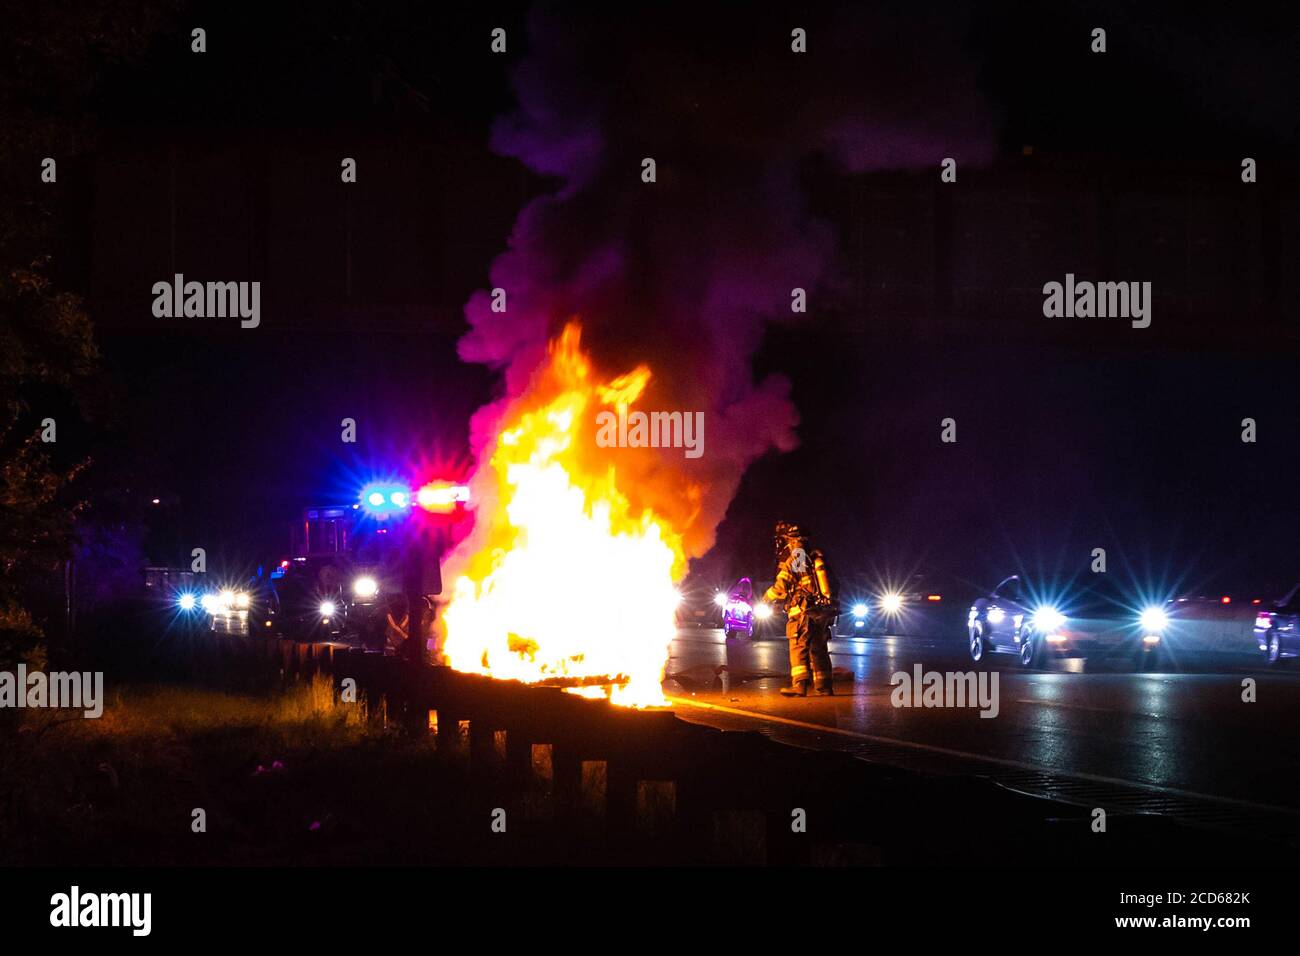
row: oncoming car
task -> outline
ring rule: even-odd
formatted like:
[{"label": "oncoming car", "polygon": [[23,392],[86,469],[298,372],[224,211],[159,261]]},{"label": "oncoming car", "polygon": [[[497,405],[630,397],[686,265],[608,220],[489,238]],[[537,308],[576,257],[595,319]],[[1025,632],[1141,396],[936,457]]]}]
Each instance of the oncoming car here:
[{"label": "oncoming car", "polygon": [[967,623],[968,645],[972,660],[981,661],[989,654],[1015,654],[1026,667],[1040,667],[1053,657],[1131,655],[1137,667],[1149,666],[1158,660],[1170,621],[1168,601],[1138,602],[1103,576],[1097,582],[1054,600],[1035,596],[1018,575],[1011,575],[998,584],[988,596],[976,599],[969,609]]},{"label": "oncoming car", "polygon": [[720,624],[722,607],[718,600],[719,592],[696,586],[680,587],[677,593],[677,604],[675,614],[677,627],[684,627],[717,628]]},{"label": "oncoming car", "polygon": [[856,600],[843,607],[836,620],[834,633],[841,636],[853,636],[868,633],[868,622],[874,625],[880,615],[873,615],[869,603],[865,600]]},{"label": "oncoming car", "polygon": [[[261,622],[278,613],[275,595],[261,578],[260,574],[241,584],[233,580],[227,584],[200,586],[196,582],[193,574],[186,573],[178,586],[172,586],[170,593],[170,601],[178,618],[191,628],[203,628],[217,634],[247,637],[257,632]],[[146,571],[151,574],[166,569],[151,568]],[[148,587],[157,589],[156,585],[148,583]]]},{"label": "oncoming car", "polygon": [[242,587],[226,587],[199,595],[197,599],[200,609],[207,613],[209,628],[212,632],[240,635],[251,635],[255,630],[253,622],[262,618],[263,612],[270,613],[270,602],[263,588],[253,583]]},{"label": "oncoming car", "polygon": [[916,573],[902,585],[874,584],[865,587],[860,581],[846,589],[834,630],[838,636],[847,637],[866,635],[924,635],[936,633],[941,622],[942,594],[927,577]]}]

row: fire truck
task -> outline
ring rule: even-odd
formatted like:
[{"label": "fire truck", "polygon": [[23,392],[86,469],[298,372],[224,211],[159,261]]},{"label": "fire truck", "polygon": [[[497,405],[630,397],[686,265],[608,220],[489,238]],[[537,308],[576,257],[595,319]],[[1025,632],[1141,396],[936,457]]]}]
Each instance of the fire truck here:
[{"label": "fire truck", "polygon": [[439,561],[449,525],[463,514],[469,491],[462,486],[434,482],[413,493],[403,486],[371,484],[361,490],[360,502],[306,507],[291,533],[291,553],[281,558],[270,574],[272,595],[267,618],[278,635],[299,640],[334,640],[379,652],[396,652],[409,639],[410,597],[421,602],[422,644],[432,636],[435,597],[442,591]]}]

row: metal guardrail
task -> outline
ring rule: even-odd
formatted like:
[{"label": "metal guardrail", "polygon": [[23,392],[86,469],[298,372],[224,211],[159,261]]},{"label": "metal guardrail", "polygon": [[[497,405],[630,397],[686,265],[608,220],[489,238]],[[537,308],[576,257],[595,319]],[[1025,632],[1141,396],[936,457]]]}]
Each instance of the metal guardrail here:
[{"label": "metal guardrail", "polygon": [[[705,726],[663,711],[633,711],[563,692],[426,666],[330,643],[307,644],[261,638],[261,652],[287,683],[328,675],[336,691],[351,678],[368,721],[434,736],[439,756],[458,762],[530,824],[572,844],[575,859],[678,863],[905,863],[915,851],[960,863],[985,845],[985,838],[964,823],[971,806],[1018,821],[1028,836],[1017,844],[1035,852],[1069,853],[1084,861],[1101,846],[1088,838],[1078,807],[1102,804],[1139,820],[1161,817],[1208,831],[1268,833],[1265,851],[1296,855],[1300,816],[1102,779],[1058,774],[990,760],[979,766],[942,749],[859,735],[827,745],[828,727],[796,728],[737,711]],[[821,823],[816,838],[795,836],[790,829],[791,807],[805,807]],[[1129,852],[1148,853],[1152,833],[1145,831]],[[1218,853],[1236,853],[1240,844],[1221,836]],[[593,859],[592,846],[604,847],[611,855]],[[1182,840],[1160,829],[1153,839]],[[937,773],[952,781],[939,786]]]}]

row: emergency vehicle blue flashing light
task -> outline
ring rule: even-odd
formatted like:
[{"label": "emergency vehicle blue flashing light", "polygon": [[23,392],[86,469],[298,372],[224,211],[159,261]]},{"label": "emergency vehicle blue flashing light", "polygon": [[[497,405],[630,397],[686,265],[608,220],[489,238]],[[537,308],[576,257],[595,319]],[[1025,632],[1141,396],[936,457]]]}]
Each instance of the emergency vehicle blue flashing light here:
[{"label": "emergency vehicle blue flashing light", "polygon": [[367,513],[373,516],[386,516],[407,511],[410,501],[410,490],[401,484],[382,482],[372,482],[362,488],[360,496],[361,505]]}]

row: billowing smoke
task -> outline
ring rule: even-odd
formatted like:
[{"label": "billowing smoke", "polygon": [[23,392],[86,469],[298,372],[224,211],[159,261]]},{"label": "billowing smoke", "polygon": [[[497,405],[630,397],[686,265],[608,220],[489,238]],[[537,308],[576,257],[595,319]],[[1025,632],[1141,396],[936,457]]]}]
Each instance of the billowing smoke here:
[{"label": "billowing smoke", "polygon": [[[640,409],[705,413],[703,457],[688,461],[678,448],[612,457],[637,505],[653,507],[684,532],[688,557],[707,552],[746,466],[762,453],[796,446],[798,417],[784,377],[755,380],[750,363],[769,321],[811,321],[834,298],[840,266],[834,229],[810,216],[801,183],[811,162],[850,172],[925,167],[938,174],[941,158],[954,155],[962,164],[984,161],[993,150],[985,106],[972,93],[972,69],[937,30],[850,11],[791,16],[739,7],[682,20],[647,5],[615,5],[604,20],[569,21],[560,10],[541,8],[530,17],[526,51],[512,78],[519,106],[494,126],[492,147],[554,181],[554,189],[523,208],[506,250],[491,266],[491,285],[507,291],[507,311],[494,313],[487,289],[473,296],[465,310],[471,329],[459,343],[461,358],[503,370],[504,397],[476,414],[470,437],[481,461],[510,402],[524,391],[563,322],[577,315],[583,326],[583,341],[606,379],[646,363],[655,374]],[[808,316],[791,314],[792,289],[808,290]],[[806,30],[807,53],[791,51],[794,28]],[[643,159],[656,161],[657,182],[642,182]]]}]

